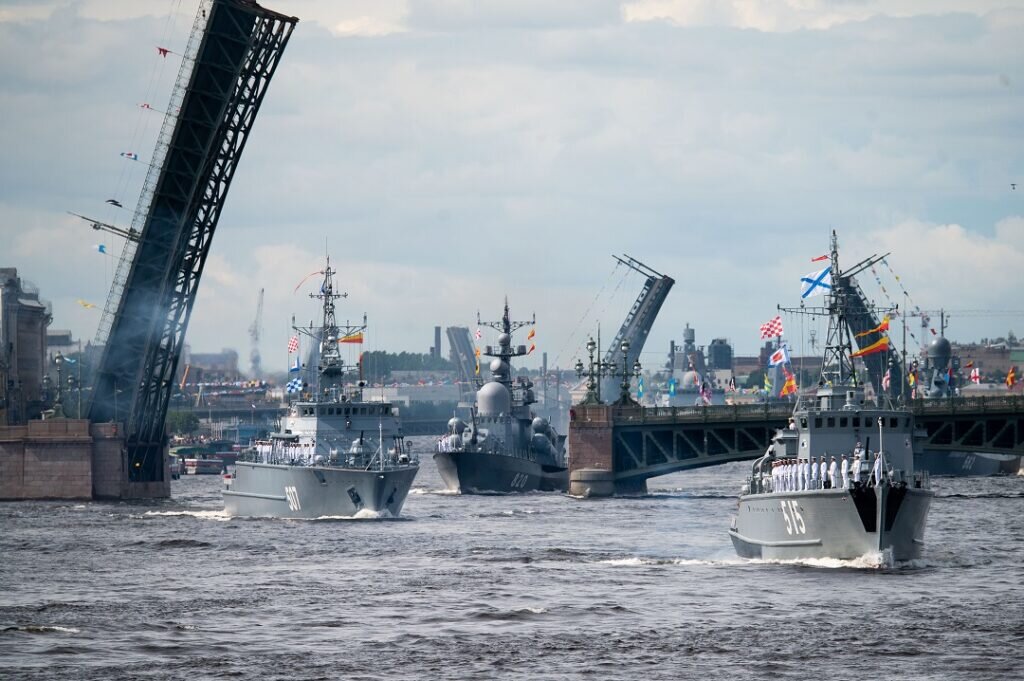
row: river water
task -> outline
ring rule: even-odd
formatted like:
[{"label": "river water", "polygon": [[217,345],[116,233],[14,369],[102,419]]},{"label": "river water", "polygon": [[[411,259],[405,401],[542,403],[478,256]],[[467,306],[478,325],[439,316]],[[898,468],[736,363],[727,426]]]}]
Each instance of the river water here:
[{"label": "river water", "polygon": [[332,521],[228,520],[219,511],[221,482],[218,476],[186,477],[172,484],[173,499],[151,504],[39,502],[0,504],[0,678],[7,679],[590,679],[1021,679],[1024,666],[1024,477],[937,479],[924,560],[892,566],[876,555],[850,562],[768,563],[736,559],[726,532],[746,464],[731,464],[652,480],[650,497],[582,501],[555,494],[480,497],[447,495],[428,456],[401,519]]}]

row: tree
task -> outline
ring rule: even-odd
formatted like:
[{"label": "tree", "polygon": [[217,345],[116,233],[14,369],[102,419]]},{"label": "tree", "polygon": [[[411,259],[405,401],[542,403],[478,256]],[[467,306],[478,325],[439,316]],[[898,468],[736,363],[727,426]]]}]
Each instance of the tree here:
[{"label": "tree", "polygon": [[186,435],[193,434],[199,430],[199,418],[192,411],[168,411],[166,422],[166,427],[169,434],[174,435]]}]

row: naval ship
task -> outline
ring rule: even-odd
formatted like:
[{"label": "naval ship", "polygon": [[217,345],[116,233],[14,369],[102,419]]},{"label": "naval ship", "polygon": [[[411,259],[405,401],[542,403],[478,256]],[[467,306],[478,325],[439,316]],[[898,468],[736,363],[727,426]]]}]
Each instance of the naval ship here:
[{"label": "naval ship", "polygon": [[[927,514],[933,497],[927,472],[914,472],[914,451],[923,434],[916,431],[912,413],[904,408],[867,401],[853,364],[845,294],[836,286],[828,295],[826,307],[790,310],[829,317],[828,338],[818,386],[813,396],[800,396],[788,427],[777,432],[765,454],[753,463],[750,476],[745,481],[729,534],[739,557],[782,560],[818,558],[853,559],[873,553],[889,554],[893,560],[908,560],[921,556]],[[856,461],[856,470],[826,483],[810,469],[810,463],[825,461],[831,469],[835,460],[845,457]],[[859,268],[840,274],[836,238],[833,232],[831,254],[832,281],[855,274]],[[863,450],[865,459],[854,457]]]},{"label": "naval ship", "polygon": [[466,419],[454,417],[448,422],[448,433],[437,442],[434,458],[438,471],[448,490],[467,494],[542,491],[565,491],[568,487],[568,474],[564,449],[564,436],[560,436],[545,418],[534,415],[530,407],[536,400],[532,382],[526,380],[512,381],[510,359],[528,354],[525,344],[512,348],[512,332],[534,322],[514,322],[510,320],[507,299],[501,322],[477,322],[499,330],[498,347],[487,346],[482,354],[492,358],[489,367],[493,379],[480,386],[475,395],[475,404]]},{"label": "naval ship", "polygon": [[364,400],[362,380],[347,387],[344,378],[354,367],[344,364],[338,344],[360,339],[367,325],[339,327],[335,319],[335,300],[347,294],[334,292],[333,270],[328,259],[320,292],[310,296],[322,300],[322,323],[319,327],[294,327],[295,331],[311,338],[319,349],[314,386],[296,378],[288,387],[300,396],[290,404],[279,429],[236,462],[233,475],[225,477],[224,503],[226,515],[309,519],[327,517],[374,517],[399,515],[420,465],[404,439],[397,410],[389,402]]}]

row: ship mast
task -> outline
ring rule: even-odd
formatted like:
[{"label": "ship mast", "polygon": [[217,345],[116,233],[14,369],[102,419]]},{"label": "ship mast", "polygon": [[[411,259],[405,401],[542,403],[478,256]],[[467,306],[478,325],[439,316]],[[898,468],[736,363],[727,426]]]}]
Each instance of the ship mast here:
[{"label": "ship mast", "polygon": [[485,322],[481,320],[478,312],[477,325],[486,326],[499,331],[499,343],[496,353],[489,345],[487,351],[483,355],[500,359],[503,365],[502,370],[493,373],[496,381],[511,389],[511,368],[509,362],[511,358],[527,355],[528,353],[524,345],[517,348],[512,348],[512,332],[529,325],[535,325],[535,315],[528,321],[514,321],[510,319],[508,302],[506,297],[504,307],[504,312],[502,320],[498,322]]},{"label": "ship mast", "polygon": [[324,278],[318,293],[310,293],[308,297],[322,301],[322,321],[320,326],[299,327],[293,326],[295,330],[312,338],[318,345],[318,386],[316,395],[318,401],[338,401],[344,394],[344,375],[354,367],[344,363],[339,346],[345,339],[361,333],[366,329],[367,323],[365,314],[361,325],[338,325],[335,314],[335,300],[349,296],[346,292],[335,292],[334,275],[338,272],[331,268],[328,255],[326,268],[322,271]]},{"label": "ship mast", "polygon": [[838,256],[837,236],[833,229],[831,237],[830,270],[832,285],[828,295],[828,313],[829,325],[827,333],[821,370],[820,385],[833,385],[838,386],[847,385],[848,380],[851,387],[858,387],[858,381],[852,358],[852,340],[847,322],[847,289],[838,285],[841,277]]}]

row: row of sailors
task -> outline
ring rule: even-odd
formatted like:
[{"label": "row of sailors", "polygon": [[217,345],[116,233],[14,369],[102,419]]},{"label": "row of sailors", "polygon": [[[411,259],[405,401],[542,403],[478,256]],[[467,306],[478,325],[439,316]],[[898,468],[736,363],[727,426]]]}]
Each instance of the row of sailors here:
[{"label": "row of sailors", "polygon": [[[773,461],[769,481],[767,472],[763,472],[761,483],[765,491],[782,492],[837,488],[849,488],[852,481],[856,485],[860,484],[862,474],[868,473],[868,459],[862,460],[859,452],[855,452],[852,464],[844,453],[838,463],[834,455],[828,463],[825,456],[821,456],[816,463],[812,457],[808,460],[786,459]],[[878,453],[874,453],[874,461],[871,467],[870,483],[876,487],[880,484],[884,472],[883,461]]]}]

